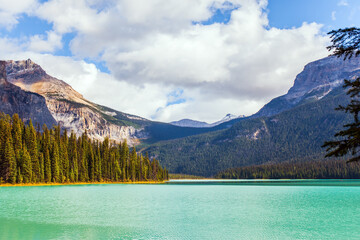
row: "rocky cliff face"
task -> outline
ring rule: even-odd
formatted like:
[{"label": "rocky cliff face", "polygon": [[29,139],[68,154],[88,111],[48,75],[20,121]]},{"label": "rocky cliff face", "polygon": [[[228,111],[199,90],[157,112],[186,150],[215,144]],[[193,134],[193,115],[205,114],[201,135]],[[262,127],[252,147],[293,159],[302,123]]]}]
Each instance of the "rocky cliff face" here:
[{"label": "rocky cliff face", "polygon": [[345,61],[341,58],[333,57],[327,57],[307,64],[302,72],[296,77],[293,87],[285,95],[275,98],[263,107],[259,112],[251,117],[271,116],[289,109],[304,102],[315,101],[324,97],[334,89],[342,85],[344,79],[353,79],[358,76],[360,76],[360,58],[354,58]]},{"label": "rocky cliff face", "polygon": [[36,126],[38,123],[41,127],[45,123],[48,127],[52,127],[56,122],[49,111],[46,104],[45,98],[35,93],[28,92],[23,90],[19,87],[12,84],[7,81],[6,66],[6,61],[0,61],[0,111],[10,115],[17,113],[21,119],[23,119],[26,123],[30,118]]},{"label": "rocky cliff face", "polygon": [[39,94],[44,97],[46,101],[46,105],[52,116],[62,127],[74,132],[79,136],[86,130],[89,137],[102,141],[106,136],[117,142],[122,141],[126,139],[131,146],[135,144],[139,141],[136,135],[137,131],[133,126],[128,126],[114,118],[113,112],[104,111],[97,105],[85,99],[81,94],[77,92],[69,85],[63,81],[50,76],[38,65],[29,59],[24,61],[6,61],[6,71],[10,82],[24,90]]}]

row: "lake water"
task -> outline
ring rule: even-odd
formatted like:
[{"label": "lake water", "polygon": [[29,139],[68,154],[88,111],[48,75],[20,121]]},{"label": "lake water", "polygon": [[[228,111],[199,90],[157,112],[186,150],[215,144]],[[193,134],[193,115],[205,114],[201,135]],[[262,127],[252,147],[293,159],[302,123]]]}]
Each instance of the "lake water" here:
[{"label": "lake water", "polygon": [[172,181],[168,184],[146,185],[119,184],[97,185],[49,186],[27,187],[0,187],[0,239],[360,239],[360,180],[306,180],[298,181],[290,180],[288,181]]}]

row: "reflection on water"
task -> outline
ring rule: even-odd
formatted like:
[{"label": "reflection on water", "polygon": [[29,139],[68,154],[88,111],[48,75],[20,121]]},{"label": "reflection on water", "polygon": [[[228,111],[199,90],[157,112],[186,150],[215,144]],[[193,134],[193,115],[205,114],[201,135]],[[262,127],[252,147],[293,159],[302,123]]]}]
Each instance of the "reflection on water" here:
[{"label": "reflection on water", "polygon": [[289,179],[203,179],[199,180],[185,179],[179,180],[171,180],[166,183],[169,184],[192,184],[199,185],[197,184],[218,185],[259,185],[280,186],[360,186],[360,179],[295,179],[297,180]]},{"label": "reflection on water", "polygon": [[0,188],[0,239],[360,239],[360,206],[360,185],[358,180],[245,180],[230,180],[222,181],[196,180],[182,181],[171,181],[167,184],[147,185],[89,185],[67,186],[17,187]]}]

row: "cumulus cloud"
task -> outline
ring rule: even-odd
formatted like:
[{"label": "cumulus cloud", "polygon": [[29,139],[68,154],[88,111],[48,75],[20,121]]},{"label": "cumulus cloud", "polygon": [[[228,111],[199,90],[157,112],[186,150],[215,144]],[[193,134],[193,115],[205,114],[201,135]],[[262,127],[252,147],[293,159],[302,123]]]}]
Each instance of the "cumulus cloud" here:
[{"label": "cumulus cloud", "polygon": [[46,33],[46,37],[43,35],[35,35],[30,37],[29,42],[28,50],[36,52],[53,52],[58,49],[62,47],[62,36],[52,31],[50,31]]},{"label": "cumulus cloud", "polygon": [[38,5],[37,0],[0,0],[0,27],[4,27],[8,29],[9,30],[15,25],[18,23],[19,19],[23,13],[31,13]]},{"label": "cumulus cloud", "polygon": [[[299,28],[279,29],[269,26],[266,10],[267,1],[263,0],[151,0],[108,0],[51,0],[40,5],[32,14],[52,24],[53,28],[46,36],[33,36],[25,49],[34,54],[49,73],[68,82],[89,99],[122,111],[161,121],[170,121],[185,118],[190,118],[212,122],[221,118],[227,113],[251,115],[272,98],[285,93],[291,86],[295,77],[307,63],[327,55],[326,48],[328,38],[321,33],[321,25],[314,23],[303,23]],[[71,41],[69,46],[74,57],[59,57],[48,54],[37,54],[43,52],[50,53],[61,46],[61,36],[67,33],[73,33],[75,37]],[[232,10],[229,22],[225,23],[220,22],[207,25],[200,23],[211,18],[217,9],[224,10]],[[81,60],[89,58],[106,64],[112,74],[101,73],[94,65]],[[171,94],[179,91],[175,96]]]}]

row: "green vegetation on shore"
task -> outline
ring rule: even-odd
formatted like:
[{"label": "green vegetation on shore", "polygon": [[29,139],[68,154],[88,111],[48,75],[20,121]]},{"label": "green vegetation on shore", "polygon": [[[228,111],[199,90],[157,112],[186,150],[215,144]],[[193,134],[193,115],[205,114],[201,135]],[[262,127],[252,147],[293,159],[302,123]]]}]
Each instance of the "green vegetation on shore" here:
[{"label": "green vegetation on shore", "polygon": [[169,177],[171,179],[204,179],[204,177],[200,176],[191,175],[183,174],[171,174],[170,172]]},{"label": "green vegetation on shore", "polygon": [[262,165],[241,167],[228,169],[220,172],[215,176],[216,178],[227,179],[360,179],[360,163],[347,163],[343,160],[324,160],[322,161],[315,161],[296,163],[286,163]]},{"label": "green vegetation on shore", "polygon": [[62,135],[59,125],[49,130],[45,125],[41,131],[35,129],[31,121],[26,126],[16,113],[12,118],[4,114],[0,114],[0,183],[63,183],[86,182],[112,182],[161,181],[169,179],[167,170],[162,168],[156,159],[151,161],[148,156],[144,157],[136,152],[135,148],[130,151],[126,141],[120,144],[111,143],[107,138],[102,142],[92,140],[87,136],[86,132],[79,138],[72,132],[69,137],[65,129]]}]

